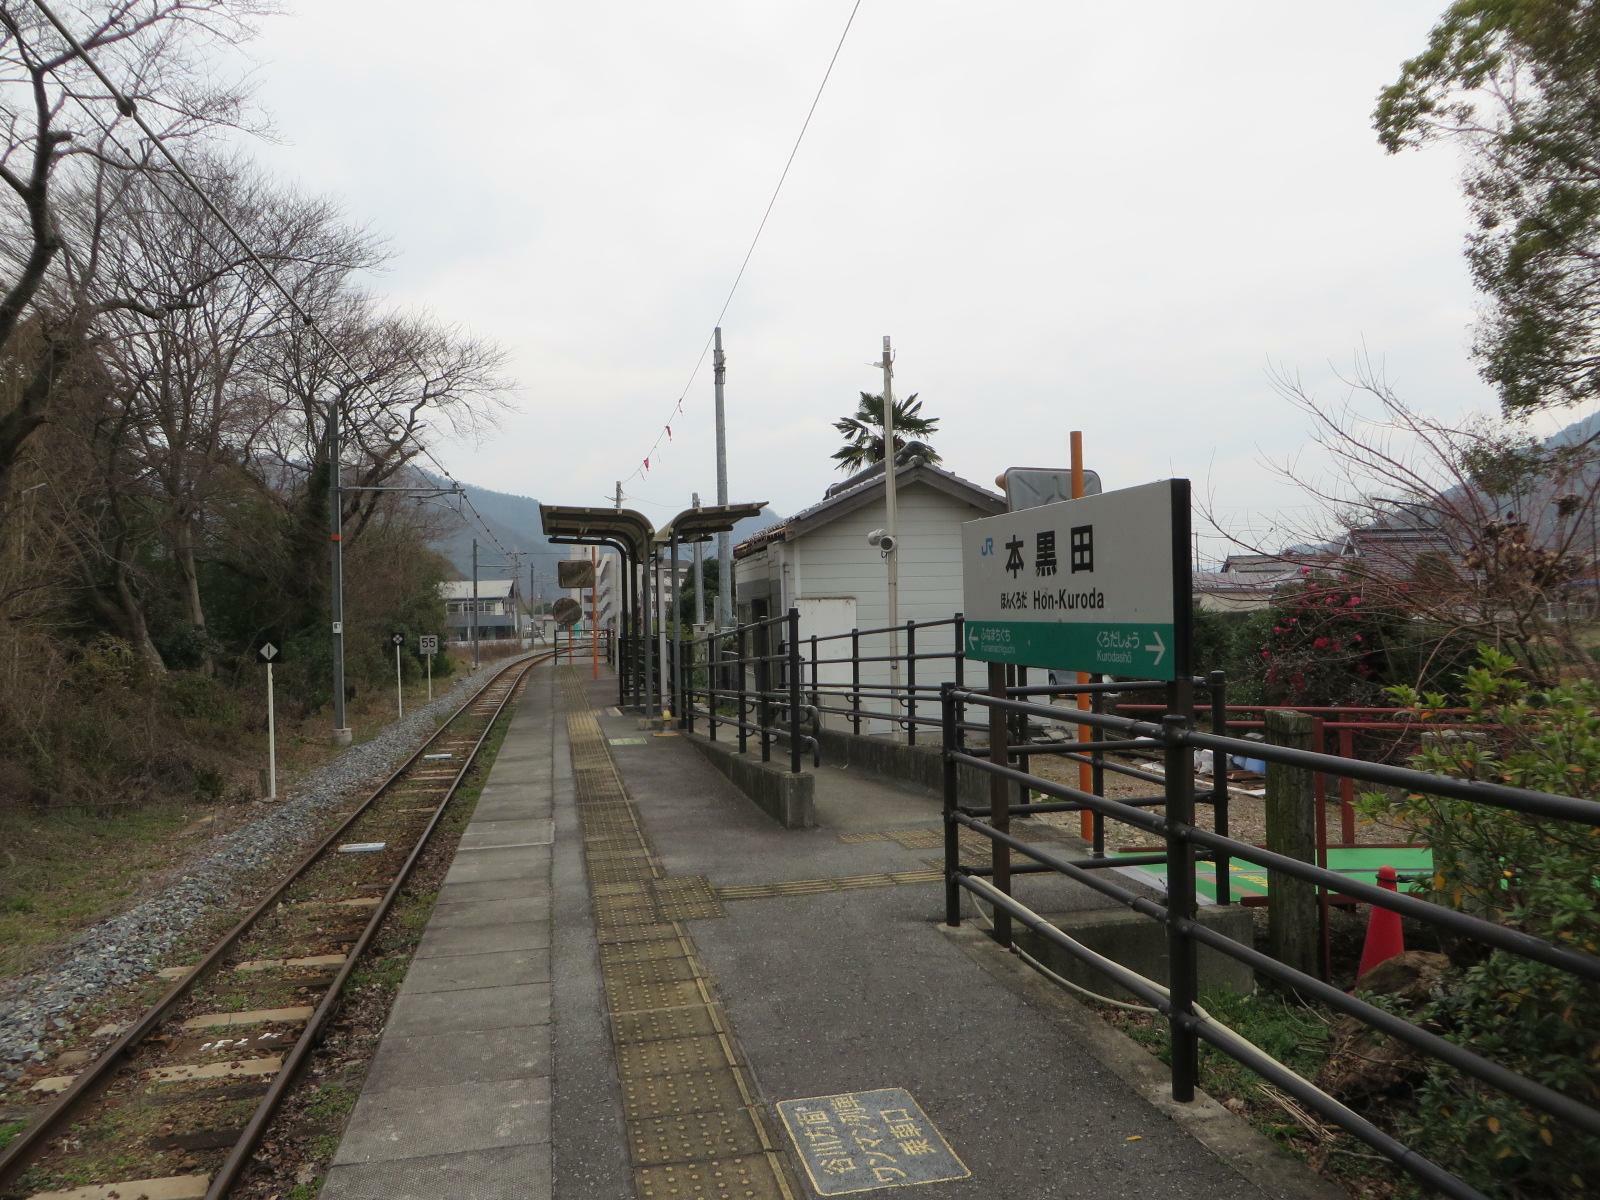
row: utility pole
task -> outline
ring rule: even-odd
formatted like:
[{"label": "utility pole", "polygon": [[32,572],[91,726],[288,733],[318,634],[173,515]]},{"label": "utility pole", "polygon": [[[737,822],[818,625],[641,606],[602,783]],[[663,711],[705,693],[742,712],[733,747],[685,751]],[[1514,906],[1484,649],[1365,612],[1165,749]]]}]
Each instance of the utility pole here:
[{"label": "utility pole", "polygon": [[474,671],[480,666],[480,644],[478,622],[478,542],[474,537],[472,548],[472,589],[470,630],[473,648],[473,659]]},{"label": "utility pole", "polygon": [[336,400],[330,404],[328,430],[330,477],[331,619],[333,646],[334,745],[350,745],[354,736],[346,720],[344,653],[342,562],[342,503],[339,404]]},{"label": "utility pole", "polygon": [[[726,446],[726,426],[724,396],[726,361],[722,346],[720,326],[714,329],[714,376],[717,503],[720,507],[729,504]],[[716,625],[720,629],[732,628],[733,624],[733,589],[732,556],[730,534],[725,531],[717,534],[717,556],[719,568],[719,590]],[[697,573],[697,589],[700,578]]]},{"label": "utility pole", "polygon": [[[697,627],[705,624],[703,553],[703,542],[697,538],[693,545],[693,572],[695,607],[694,623]],[[698,493],[692,493],[692,505],[695,510],[699,510],[701,506]]]},{"label": "utility pole", "polygon": [[[891,547],[882,554],[886,561],[888,612],[891,704],[899,696],[901,677],[899,654],[898,559],[896,472],[898,459],[895,450],[891,339],[885,334],[882,343],[884,459],[885,475],[886,522],[885,531]],[[891,729],[891,737],[897,737],[897,731]]]},{"label": "utility pole", "polygon": [[615,510],[621,512],[623,498],[621,481],[620,480],[615,483],[615,493],[614,498]]}]

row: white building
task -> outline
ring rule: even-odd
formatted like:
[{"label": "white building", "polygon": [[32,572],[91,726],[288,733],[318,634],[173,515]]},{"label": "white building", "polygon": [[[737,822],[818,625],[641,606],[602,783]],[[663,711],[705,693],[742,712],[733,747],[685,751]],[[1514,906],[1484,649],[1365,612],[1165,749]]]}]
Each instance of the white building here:
[{"label": "white building", "polygon": [[[879,549],[868,543],[867,534],[887,524],[883,470],[880,464],[829,488],[821,502],[739,544],[734,551],[737,617],[741,624],[798,609],[806,685],[811,679],[809,638],[886,627],[889,621],[886,566]],[[947,621],[962,608],[961,524],[1006,511],[1004,497],[926,462],[921,456],[903,453],[896,475],[900,622]],[[954,627],[944,624],[917,638],[917,653],[954,652]],[[935,684],[953,677],[951,658],[918,662],[917,684]],[[820,663],[816,675],[821,686],[850,684],[851,665]],[[864,685],[886,686],[890,679],[888,663],[862,663],[861,680]],[[889,653],[887,635],[862,636],[861,655],[874,658]],[[849,638],[819,644],[818,659],[851,657]],[[926,704],[919,698],[919,716],[937,717],[937,702],[926,692]],[[848,719],[829,713],[826,723],[840,728]],[[884,732],[887,726],[863,724],[863,732]]]},{"label": "white building", "polygon": [[[527,628],[517,579],[480,579],[477,584],[477,614],[476,627],[480,641],[519,640]],[[474,588],[471,579],[440,583],[440,594],[446,605],[446,632],[450,641],[469,642],[473,626]]]},{"label": "white building", "polygon": [[618,556],[608,549],[579,545],[568,546],[568,559],[588,562],[593,554],[597,554],[593,614],[591,610],[591,595],[589,589],[566,589],[564,593],[582,605],[582,618],[578,627],[583,630],[589,630],[592,617],[600,630],[615,633],[621,628],[621,599]]}]

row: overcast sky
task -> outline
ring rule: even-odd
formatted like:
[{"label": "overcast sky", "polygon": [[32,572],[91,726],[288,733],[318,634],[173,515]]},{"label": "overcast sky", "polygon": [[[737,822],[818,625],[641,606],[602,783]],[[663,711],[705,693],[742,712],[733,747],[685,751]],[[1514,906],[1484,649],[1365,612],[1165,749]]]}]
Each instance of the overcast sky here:
[{"label": "overcast sky", "polygon": [[[873,367],[884,333],[895,339],[897,392],[916,391],[943,426],[934,442],[953,471],[986,482],[1005,466],[1065,463],[1069,429],[1084,430],[1088,461],[1112,488],[1184,474],[1234,516],[1280,512],[1304,501],[1260,468],[1304,444],[1306,423],[1275,394],[1267,369],[1277,363],[1328,394],[1363,344],[1409,401],[1441,417],[1494,406],[1467,357],[1476,300],[1461,256],[1466,219],[1452,150],[1385,156],[1369,126],[1376,93],[1423,44],[1444,0],[1353,0],[1337,6],[1237,2],[1121,5],[864,0],[782,195],[726,319],[731,495],[796,510],[832,483],[833,420],[881,380]],[[486,445],[444,445],[444,460],[465,481],[564,503],[601,503],[639,465],[689,377],[848,14],[852,0],[426,4],[405,0],[302,0],[255,43],[262,93],[283,141],[261,155],[389,236],[398,256],[379,289],[506,345],[517,384],[515,408]],[[649,474],[623,487],[658,524],[698,491],[715,497],[711,370],[706,363]]]}]

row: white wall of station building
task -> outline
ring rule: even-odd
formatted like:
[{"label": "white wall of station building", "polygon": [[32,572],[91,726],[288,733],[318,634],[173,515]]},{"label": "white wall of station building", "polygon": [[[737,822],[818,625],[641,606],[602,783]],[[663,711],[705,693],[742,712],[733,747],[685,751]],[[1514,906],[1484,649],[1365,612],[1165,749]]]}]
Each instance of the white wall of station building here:
[{"label": "white wall of station building", "polygon": [[[881,487],[868,503],[787,540],[773,540],[735,560],[739,622],[786,613],[791,606],[799,610],[804,682],[810,686],[810,638],[889,625],[886,564],[879,550],[867,542],[868,532],[886,526],[886,506]],[[900,622],[947,621],[962,608],[960,525],[996,511],[921,483],[900,483],[897,492]],[[953,652],[956,630],[948,624],[917,633],[917,653]],[[935,685],[953,677],[953,657],[920,661],[915,672],[918,685]],[[848,686],[852,677],[849,663],[820,663],[817,674],[820,686]],[[888,663],[872,662],[861,664],[862,685],[888,686],[891,676]],[[818,643],[818,660],[850,657],[849,637]],[[886,656],[890,642],[885,633],[860,638],[862,656]],[[917,716],[938,717],[936,690],[919,694]],[[829,727],[845,727],[851,719],[841,714],[823,714]],[[862,732],[888,733],[887,722],[863,723]],[[822,703],[848,707],[847,699],[823,697]],[[887,709],[887,697],[870,706]]]}]

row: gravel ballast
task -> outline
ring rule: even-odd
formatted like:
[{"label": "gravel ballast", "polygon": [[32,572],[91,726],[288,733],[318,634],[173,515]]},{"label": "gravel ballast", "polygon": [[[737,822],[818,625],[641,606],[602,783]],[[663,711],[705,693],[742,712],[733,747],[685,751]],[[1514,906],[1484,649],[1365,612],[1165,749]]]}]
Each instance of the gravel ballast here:
[{"label": "gravel ballast", "polygon": [[347,806],[353,794],[366,791],[397,767],[502,664],[495,663],[463,677],[447,692],[362,743],[349,747],[282,793],[268,813],[218,837],[205,853],[188,864],[164,890],[119,915],[100,922],[78,937],[55,963],[0,985],[0,1080],[17,1079],[29,1062],[44,1061],[50,1054],[47,1044],[74,1030],[72,1012],[110,990],[141,979],[162,966],[169,951],[209,910],[235,902],[240,879],[302,854],[319,831],[325,829],[327,811]]}]

